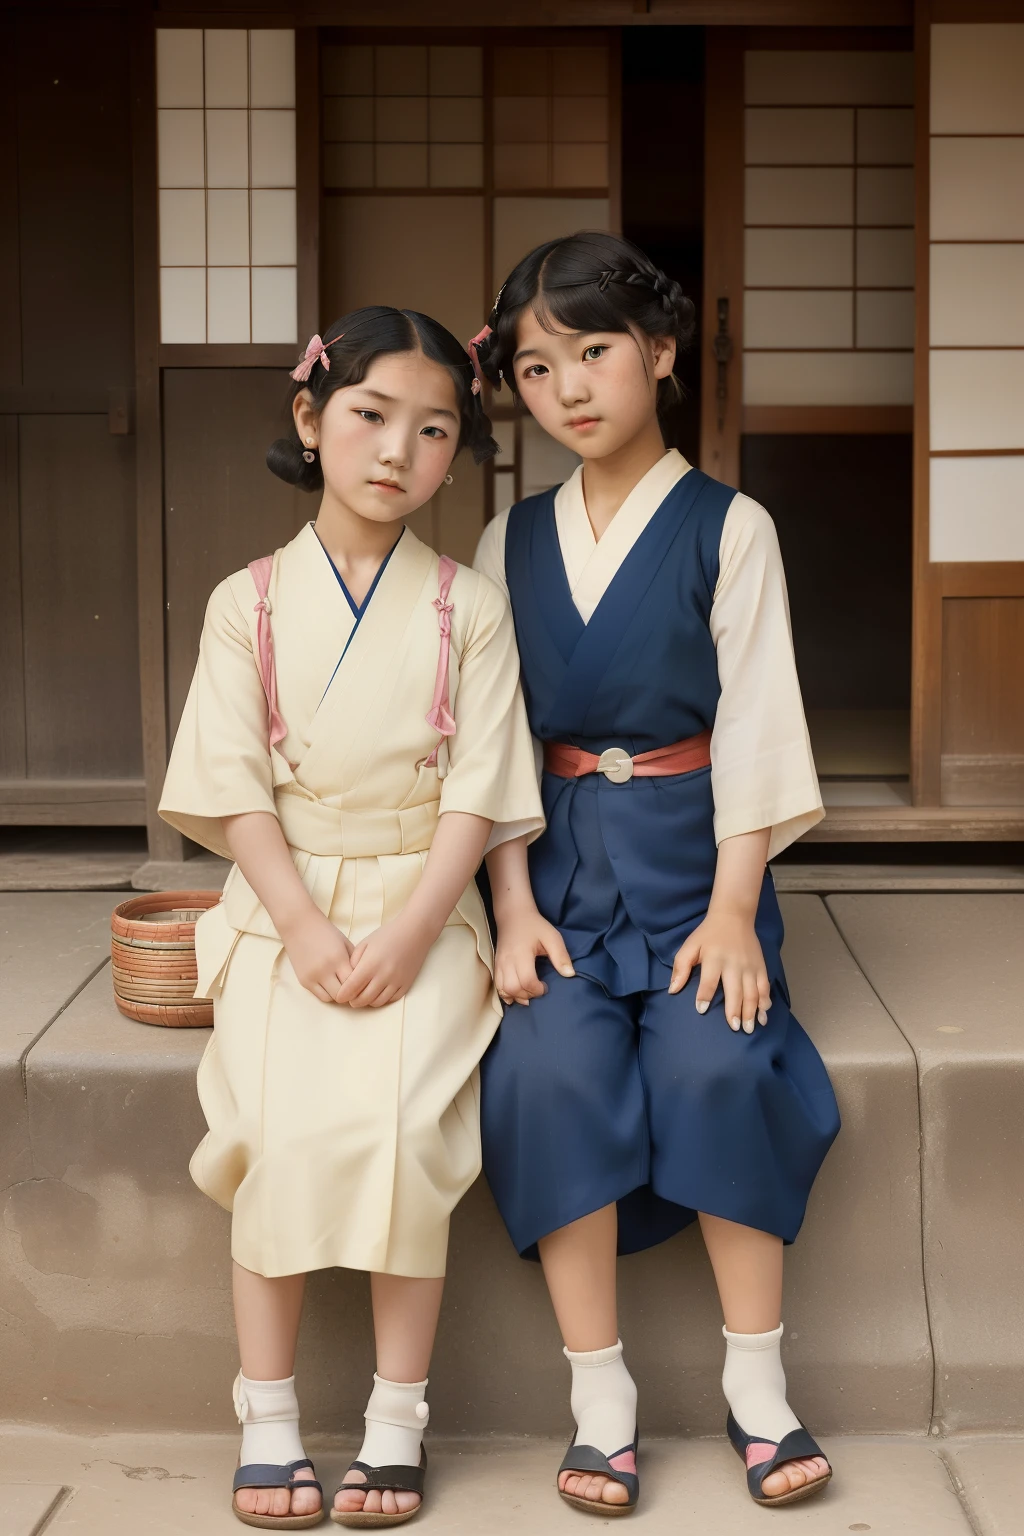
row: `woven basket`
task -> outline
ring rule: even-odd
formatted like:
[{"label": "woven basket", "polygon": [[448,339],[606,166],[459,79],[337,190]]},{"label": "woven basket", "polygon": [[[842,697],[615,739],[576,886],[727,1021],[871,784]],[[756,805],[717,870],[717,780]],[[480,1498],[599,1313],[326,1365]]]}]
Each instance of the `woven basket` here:
[{"label": "woven basket", "polygon": [[133,898],[116,907],[111,918],[112,979],[116,1005],[123,1015],[139,1022],[175,1027],[210,1026],[213,1022],[213,1002],[193,997],[197,981],[194,926],[198,918],[221,899],[218,891],[181,891],[150,894]]}]

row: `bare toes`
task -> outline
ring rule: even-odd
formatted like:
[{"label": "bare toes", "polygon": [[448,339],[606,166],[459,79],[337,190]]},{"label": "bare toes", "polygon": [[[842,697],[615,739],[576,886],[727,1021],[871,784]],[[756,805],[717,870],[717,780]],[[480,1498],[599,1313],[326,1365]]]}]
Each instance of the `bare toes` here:
[{"label": "bare toes", "polygon": [[604,1502],[615,1504],[622,1504],[628,1502],[629,1492],[623,1484],[613,1479],[605,1479],[602,1491],[602,1498]]}]

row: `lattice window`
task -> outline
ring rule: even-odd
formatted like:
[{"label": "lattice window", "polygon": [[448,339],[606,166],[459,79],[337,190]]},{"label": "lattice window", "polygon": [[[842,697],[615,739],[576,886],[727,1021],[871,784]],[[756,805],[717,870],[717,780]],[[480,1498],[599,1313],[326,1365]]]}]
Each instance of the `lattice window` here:
[{"label": "lattice window", "polygon": [[296,193],[294,32],[290,30],[190,29],[157,30],[157,90],[160,222],[161,340],[166,343],[295,343],[297,336]]},{"label": "lattice window", "polygon": [[609,59],[606,45],[558,47],[495,47],[494,52],[493,184],[497,191],[567,188],[607,189],[609,178]]},{"label": "lattice window", "polygon": [[745,55],[745,205],[744,403],[750,405],[905,405],[912,400],[914,306],[913,55],[908,52],[753,51]]},{"label": "lattice window", "polygon": [[384,45],[327,46],[323,52],[323,93],[324,185],[330,188],[446,189],[483,187],[484,177],[483,79],[482,48],[468,46]]}]

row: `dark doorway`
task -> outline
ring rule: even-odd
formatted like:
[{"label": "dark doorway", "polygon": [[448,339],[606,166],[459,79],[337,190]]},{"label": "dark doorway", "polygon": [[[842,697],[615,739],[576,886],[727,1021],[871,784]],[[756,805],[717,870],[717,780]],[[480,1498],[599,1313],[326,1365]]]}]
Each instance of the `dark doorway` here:
[{"label": "dark doorway", "polygon": [[[622,232],[642,248],[667,275],[679,281],[701,315],[703,264],[704,136],[704,28],[687,26],[626,28],[622,29]],[[696,341],[676,366],[687,393],[676,445],[692,464],[698,461],[700,430],[700,351]]]}]

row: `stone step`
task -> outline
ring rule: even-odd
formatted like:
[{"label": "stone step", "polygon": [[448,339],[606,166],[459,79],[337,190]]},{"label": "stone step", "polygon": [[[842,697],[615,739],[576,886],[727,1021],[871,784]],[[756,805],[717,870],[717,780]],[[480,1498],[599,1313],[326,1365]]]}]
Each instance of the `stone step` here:
[{"label": "stone step", "polygon": [[[36,1536],[45,1520],[48,1536],[137,1536],[141,1532],[196,1532],[198,1536],[230,1536],[240,1529],[230,1510],[230,1481],[237,1457],[237,1436],[128,1434],[91,1438],[15,1426],[0,1439],[0,1527],[6,1536]],[[895,1536],[1020,1536],[1019,1512],[1024,1493],[1024,1444],[1019,1440],[942,1440],[907,1437],[837,1437],[824,1442],[836,1474],[825,1493],[782,1514],[804,1536],[832,1536],[849,1531]],[[447,1439],[431,1435],[427,1503],[414,1528],[452,1536],[548,1536],[582,1531],[579,1514],[559,1500],[553,1486],[565,1440],[508,1437]],[[767,1515],[747,1498],[742,1466],[725,1440],[653,1440],[641,1447],[642,1496],[631,1526],[658,1536],[715,1531],[715,1536],[764,1536]],[[310,1441],[307,1446],[329,1497],[341,1478],[357,1445]]]},{"label": "stone step", "polygon": [[[785,896],[786,959],[795,1010],[825,1055],[840,1101],[845,1126],[816,1185],[804,1233],[788,1254],[786,1360],[794,1403],[818,1433],[926,1433],[933,1427],[1005,1430],[1024,1427],[1024,1334],[1021,1297],[1024,1070],[1022,896],[970,895]],[[103,957],[109,896],[0,896],[4,1000],[0,1024],[3,1221],[0,1225],[0,1369],[8,1418],[82,1429],[218,1430],[230,1422],[229,1385],[237,1367],[230,1311],[227,1216],[192,1187],[186,1163],[204,1128],[193,1081],[206,1033],[135,1025],[115,1012]],[[432,1376],[432,1411],[450,1434],[562,1434],[566,1428],[567,1373],[539,1269],[516,1258],[484,1184],[479,1181],[455,1215],[445,1307]],[[621,1264],[622,1330],[641,1392],[647,1434],[716,1434],[722,1431],[720,1318],[710,1269],[695,1229]],[[310,1431],[356,1434],[373,1364],[366,1277],[334,1270],[312,1276],[300,1354],[304,1420]]]}]

